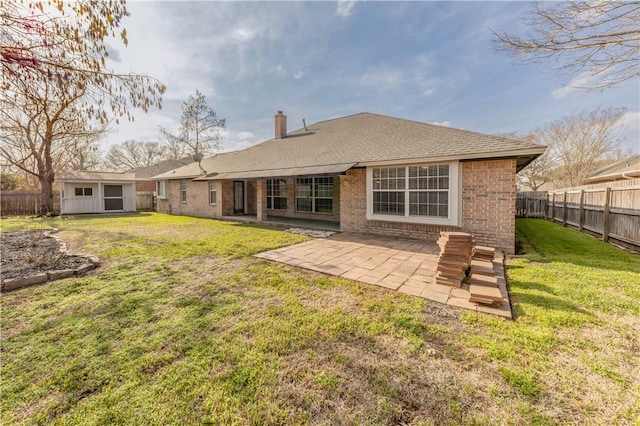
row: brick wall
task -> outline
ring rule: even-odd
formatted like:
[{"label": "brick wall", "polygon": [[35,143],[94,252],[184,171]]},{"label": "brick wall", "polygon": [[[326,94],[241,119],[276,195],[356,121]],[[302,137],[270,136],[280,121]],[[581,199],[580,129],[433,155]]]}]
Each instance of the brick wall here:
[{"label": "brick wall", "polygon": [[462,228],[476,236],[476,241],[480,244],[496,247],[508,253],[513,253],[515,246],[515,209],[516,187],[516,159],[501,159],[497,160],[469,161],[461,163],[462,185]]},{"label": "brick wall", "polygon": [[504,160],[486,160],[462,162],[460,166],[462,194],[462,207],[461,227],[404,223],[374,220],[366,220],[366,168],[350,169],[340,180],[341,192],[340,225],[342,231],[365,232],[404,237],[436,240],[441,231],[463,231],[473,233],[478,244],[493,246],[508,253],[513,253],[515,242],[515,178],[516,162],[514,158]]},{"label": "brick wall", "polygon": [[215,205],[209,205],[209,182],[205,181],[192,181],[187,178],[187,199],[186,203],[181,203],[181,180],[166,180],[166,199],[158,198],[158,212],[180,215],[185,215],[199,217],[221,217],[221,195],[220,184],[218,181],[218,203]]},{"label": "brick wall", "polygon": [[138,192],[155,192],[156,190],[156,182],[154,181],[136,181],[135,184],[137,193]]}]

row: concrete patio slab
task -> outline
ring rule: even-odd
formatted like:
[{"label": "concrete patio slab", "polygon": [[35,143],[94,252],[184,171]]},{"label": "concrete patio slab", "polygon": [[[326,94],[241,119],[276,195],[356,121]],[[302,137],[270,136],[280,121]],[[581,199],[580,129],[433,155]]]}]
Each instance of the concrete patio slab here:
[{"label": "concrete patio slab", "polygon": [[406,294],[470,310],[512,318],[504,274],[503,259],[502,254],[497,253],[493,262],[496,279],[503,298],[500,306],[484,306],[469,301],[468,285],[456,288],[435,283],[436,268],[438,263],[439,246],[434,242],[352,233],[337,233],[327,238],[318,238],[278,249],[256,254],[255,257],[286,264],[386,288]]}]

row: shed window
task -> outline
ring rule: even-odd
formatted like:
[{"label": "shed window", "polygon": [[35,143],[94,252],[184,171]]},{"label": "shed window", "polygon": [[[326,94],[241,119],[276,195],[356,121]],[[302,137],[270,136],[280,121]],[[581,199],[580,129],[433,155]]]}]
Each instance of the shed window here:
[{"label": "shed window", "polygon": [[75,196],[81,197],[84,196],[90,197],[93,196],[93,188],[91,187],[75,187],[74,190]]}]

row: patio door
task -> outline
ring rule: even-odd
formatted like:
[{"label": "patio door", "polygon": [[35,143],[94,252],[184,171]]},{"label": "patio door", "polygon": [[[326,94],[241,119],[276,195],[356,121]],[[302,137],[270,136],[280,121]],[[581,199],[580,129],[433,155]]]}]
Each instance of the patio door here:
[{"label": "patio door", "polygon": [[244,214],[245,210],[245,185],[244,181],[234,181],[234,214]]},{"label": "patio door", "polygon": [[104,185],[104,211],[124,211],[123,198],[123,185]]}]

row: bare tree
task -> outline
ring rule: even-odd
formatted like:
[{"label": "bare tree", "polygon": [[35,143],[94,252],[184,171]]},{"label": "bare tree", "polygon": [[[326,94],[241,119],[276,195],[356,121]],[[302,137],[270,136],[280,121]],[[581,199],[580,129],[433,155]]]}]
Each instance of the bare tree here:
[{"label": "bare tree", "polygon": [[0,138],[4,142],[0,146],[0,157],[4,166],[8,166],[33,176],[38,180],[42,194],[41,214],[53,213],[53,192],[52,188],[55,170],[72,167],[81,155],[85,157],[87,149],[91,149],[104,130],[104,126],[92,126],[76,105],[76,101],[83,96],[82,92],[76,91],[71,95],[66,93],[65,86],[55,82],[44,82],[39,88],[27,81],[14,83],[15,90],[10,99],[0,96]]},{"label": "bare tree", "polygon": [[[536,191],[543,185],[549,181],[552,168],[552,164],[549,157],[549,152],[548,150],[530,163],[517,174],[517,179],[518,183],[535,191]],[[507,137],[513,139],[531,143],[541,144],[538,134],[534,133],[523,135],[512,132],[510,133],[501,133],[499,136]]]},{"label": "bare tree", "polygon": [[556,120],[537,132],[539,142],[549,146],[547,154],[553,169],[549,177],[555,187],[571,187],[580,185],[588,174],[592,172],[602,165],[601,162],[618,153],[619,141],[616,136],[616,127],[626,110],[622,108],[609,108],[582,112]]},{"label": "bare tree", "polygon": [[[89,140],[94,140],[109,122],[111,116],[133,119],[130,108],[140,108],[145,112],[152,106],[160,107],[165,85],[146,75],[117,73],[106,67],[107,52],[106,38],[119,36],[125,45],[128,43],[126,30],[120,26],[122,19],[128,15],[124,0],[79,0],[75,2],[27,0],[23,2],[0,2],[0,100],[4,117],[0,124],[3,141],[0,151],[4,162],[37,177],[42,191],[42,214],[53,211],[52,184],[56,167],[63,163],[63,157]],[[97,122],[102,127],[95,127],[92,122]]]},{"label": "bare tree", "polygon": [[168,151],[164,146],[157,142],[145,142],[132,140],[128,140],[120,144],[115,145],[110,148],[105,157],[104,163],[106,167],[112,170],[124,171],[151,166],[168,159]]},{"label": "bare tree", "polygon": [[602,0],[600,1],[578,1],[535,3],[524,16],[524,21],[532,30],[531,34],[523,36],[494,31],[496,48],[522,60],[537,62],[548,62],[560,64],[557,69],[575,76],[572,87],[585,90],[598,90],[610,87],[639,76],[640,72],[640,1],[633,1]]},{"label": "bare tree", "polygon": [[61,0],[51,0],[47,3],[35,0],[21,2],[0,2],[0,53],[1,85],[4,90],[10,91],[13,82],[17,80],[38,84],[44,81],[66,82],[68,94],[75,98],[77,93],[83,93],[78,101],[83,103],[82,113],[105,123],[109,120],[108,110],[117,117],[132,119],[130,107],[139,108],[146,112],[152,106],[160,107],[162,94],[166,88],[162,83],[146,75],[129,73],[125,74],[118,73],[105,66],[108,53],[105,38],[119,37],[126,47],[128,42],[126,29],[121,27],[121,20],[128,15],[125,0],[109,0],[98,2],[87,0],[68,2]]},{"label": "bare tree", "polygon": [[178,135],[174,135],[163,128],[160,129],[161,135],[166,139],[165,143],[172,159],[178,160],[187,156],[193,156],[200,153],[204,155],[209,155],[214,153],[221,148],[223,132],[225,128],[226,119],[218,117],[215,111],[207,105],[205,96],[197,90],[195,96],[191,95],[182,105],[182,113],[181,124]]}]

